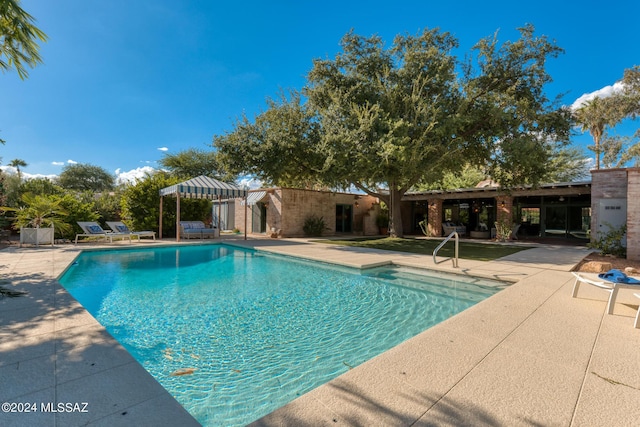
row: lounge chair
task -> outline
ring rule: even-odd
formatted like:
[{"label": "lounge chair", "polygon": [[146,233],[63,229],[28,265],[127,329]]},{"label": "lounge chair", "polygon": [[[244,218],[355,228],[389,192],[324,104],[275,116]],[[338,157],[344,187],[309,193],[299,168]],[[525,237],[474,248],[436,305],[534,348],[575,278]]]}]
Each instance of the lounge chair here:
[{"label": "lounge chair", "polygon": [[202,221],[180,221],[180,236],[187,239],[196,238],[204,239],[209,237],[214,238],[219,236],[217,228],[207,228]]},{"label": "lounge chair", "polygon": [[124,239],[128,238],[131,243],[131,234],[127,233],[117,233],[109,231],[105,231],[97,222],[76,222],[82,228],[83,232],[76,234],[75,241],[77,245],[79,237],[91,237],[104,238],[106,242],[108,240],[111,244],[114,238],[119,238]]},{"label": "lounge chair", "polygon": [[[640,305],[639,307],[636,316],[634,326],[634,328],[640,328]],[[634,293],[634,296],[638,298],[640,298],[640,294],[638,293]]]},{"label": "lounge chair", "polygon": [[581,283],[585,283],[605,290],[610,293],[607,308],[607,314],[613,314],[615,302],[619,290],[624,288],[629,289],[640,289],[640,281],[628,277],[623,273],[618,270],[611,270],[606,273],[602,273],[598,275],[590,273],[581,273],[571,272],[576,278],[573,290],[572,297],[576,297]]},{"label": "lounge chair", "polygon": [[139,242],[142,237],[152,237],[155,242],[156,237],[156,233],[153,231],[133,231],[128,228],[127,225],[122,222],[106,222],[113,232],[118,233],[127,233],[133,236],[137,236]]}]

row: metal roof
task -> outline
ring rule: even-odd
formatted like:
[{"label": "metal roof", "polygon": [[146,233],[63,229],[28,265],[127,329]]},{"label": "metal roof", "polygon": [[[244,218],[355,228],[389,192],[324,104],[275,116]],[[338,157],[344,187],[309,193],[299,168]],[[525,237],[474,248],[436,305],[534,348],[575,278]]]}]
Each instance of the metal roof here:
[{"label": "metal roof", "polygon": [[178,194],[182,197],[187,198],[207,199],[228,198],[238,198],[247,196],[247,190],[236,185],[227,183],[205,176],[200,176],[189,180],[160,190],[160,196]]},{"label": "metal roof", "polygon": [[[264,191],[250,192],[249,192],[248,196],[247,194],[246,205],[250,206],[254,205],[259,202],[266,196],[267,192],[267,191],[262,190]],[[245,204],[244,200],[240,203],[245,206]]]}]

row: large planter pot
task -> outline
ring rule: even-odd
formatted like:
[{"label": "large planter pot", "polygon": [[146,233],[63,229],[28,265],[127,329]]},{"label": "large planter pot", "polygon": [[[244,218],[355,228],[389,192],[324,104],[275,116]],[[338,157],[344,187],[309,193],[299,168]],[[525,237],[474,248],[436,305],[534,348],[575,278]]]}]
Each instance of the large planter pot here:
[{"label": "large planter pot", "polygon": [[54,227],[49,228],[20,228],[20,248],[24,242],[24,244],[35,244],[37,247],[41,244],[51,244],[53,247],[54,241]]},{"label": "large planter pot", "polygon": [[485,239],[489,239],[490,237],[490,231],[471,231],[470,233],[470,237],[472,238]]}]

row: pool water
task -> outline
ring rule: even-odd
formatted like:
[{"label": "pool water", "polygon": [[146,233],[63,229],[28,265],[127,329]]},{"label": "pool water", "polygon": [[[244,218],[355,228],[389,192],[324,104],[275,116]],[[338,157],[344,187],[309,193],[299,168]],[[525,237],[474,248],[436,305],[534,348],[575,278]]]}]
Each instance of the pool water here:
[{"label": "pool water", "polygon": [[61,284],[204,426],[244,425],[267,414],[309,391],[501,290],[504,283],[442,275],[425,277],[403,269],[380,268],[363,271],[263,253],[220,244],[191,246],[84,252],[60,279]]}]

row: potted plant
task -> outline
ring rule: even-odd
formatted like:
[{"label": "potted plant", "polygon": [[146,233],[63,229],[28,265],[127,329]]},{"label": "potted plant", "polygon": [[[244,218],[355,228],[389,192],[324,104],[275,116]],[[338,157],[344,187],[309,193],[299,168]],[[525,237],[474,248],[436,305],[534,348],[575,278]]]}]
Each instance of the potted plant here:
[{"label": "potted plant", "polygon": [[378,214],[376,218],[376,225],[377,225],[379,229],[379,233],[382,235],[388,235],[389,219],[388,211],[386,210],[381,210]]},{"label": "potted plant", "polygon": [[54,234],[56,229],[61,232],[67,232],[71,229],[70,225],[62,221],[62,217],[68,215],[62,207],[59,200],[53,196],[34,195],[30,193],[27,193],[22,196],[23,207],[16,210],[16,221],[14,227],[20,230],[20,244],[25,243],[29,243],[38,245],[42,243],[54,244]]}]

